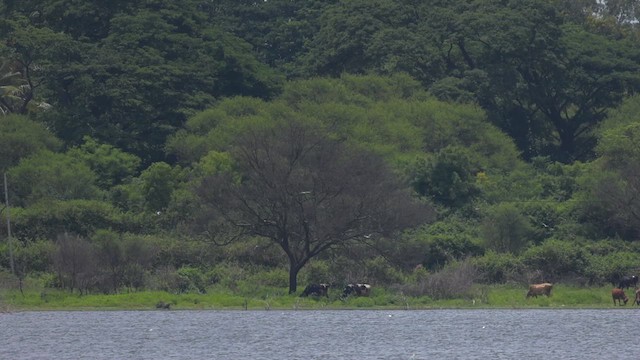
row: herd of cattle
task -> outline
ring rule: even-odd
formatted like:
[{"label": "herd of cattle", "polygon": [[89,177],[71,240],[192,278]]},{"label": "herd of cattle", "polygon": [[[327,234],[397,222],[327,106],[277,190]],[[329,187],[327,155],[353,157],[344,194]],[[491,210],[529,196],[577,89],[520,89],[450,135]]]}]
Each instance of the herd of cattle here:
[{"label": "herd of cattle", "polygon": [[[370,296],[371,285],[364,283],[357,283],[355,284],[350,284],[346,285],[341,296],[342,299],[346,298],[351,295],[360,296]],[[328,291],[330,284],[323,283],[319,284],[309,284],[304,290],[300,296],[304,297],[309,296],[323,296],[328,297]]]},{"label": "herd of cattle", "polygon": [[[638,288],[638,277],[634,275],[622,277],[617,283],[617,287],[612,289],[612,297],[614,305],[622,306],[627,304],[629,299],[623,290],[633,287],[635,290],[635,297],[633,303],[640,306],[640,288]],[[344,299],[351,295],[360,296],[370,296],[371,285],[364,283],[347,284],[342,292],[341,299]],[[553,283],[542,283],[538,284],[531,284],[526,295],[526,298],[541,296],[550,296],[553,287]],[[330,284],[323,283],[319,284],[309,284],[304,290],[300,296],[304,297],[311,296],[321,296],[328,297],[328,292]]]},{"label": "herd of cattle", "polygon": [[[618,305],[621,306],[626,305],[629,299],[623,290],[633,287],[635,291],[635,297],[633,303],[636,305],[640,305],[640,288],[638,288],[638,277],[634,275],[632,276],[623,276],[617,283],[617,287],[612,289],[612,297],[614,305]],[[527,293],[526,298],[533,297],[540,295],[550,296],[554,284],[548,283],[544,283],[540,284],[531,284]]]}]

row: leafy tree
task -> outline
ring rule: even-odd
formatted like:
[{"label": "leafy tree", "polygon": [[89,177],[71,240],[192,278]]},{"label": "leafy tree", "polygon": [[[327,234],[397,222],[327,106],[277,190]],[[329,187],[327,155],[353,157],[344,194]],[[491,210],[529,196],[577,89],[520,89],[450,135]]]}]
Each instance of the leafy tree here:
[{"label": "leafy tree", "polygon": [[[181,167],[172,167],[163,161],[152,164],[137,177],[126,183],[115,186],[110,189],[110,198],[112,202],[123,210],[132,214],[139,214],[143,217],[153,217],[146,220],[160,225],[169,220],[165,216],[165,212],[170,206],[172,210],[169,216],[172,220],[171,224],[175,225],[189,216],[192,206],[188,203],[193,201],[193,195],[186,190],[185,173]],[[175,213],[182,210],[185,212],[181,214]]]},{"label": "leafy tree", "polygon": [[54,151],[59,150],[62,144],[58,139],[41,124],[29,119],[23,115],[10,114],[0,118],[0,172],[4,172],[13,166],[17,165],[20,160],[28,157],[42,150],[49,150]]},{"label": "leafy tree", "polygon": [[80,59],[82,51],[87,49],[63,33],[56,32],[48,28],[35,26],[25,17],[18,17],[0,21],[0,34],[8,40],[0,48],[2,59],[14,82],[11,91],[12,97],[3,103],[6,112],[25,114],[30,113],[45,113],[52,109],[55,102],[47,88],[49,74],[60,70],[60,65],[67,65]]},{"label": "leafy tree", "polygon": [[8,178],[12,185],[10,190],[13,194],[12,198],[15,206],[26,206],[45,199],[59,200],[82,199],[96,199],[101,197],[102,193],[96,185],[98,176],[81,160],[65,154],[42,151],[22,161],[8,172]]},{"label": "leafy tree", "polygon": [[[379,158],[327,137],[319,127],[293,119],[268,125],[264,123],[247,130],[235,140],[232,154],[242,180],[233,182],[233,174],[224,173],[205,178],[198,191],[206,208],[214,212],[205,219],[231,224],[237,235],[263,236],[278,245],[289,258],[289,293],[296,292],[298,271],[313,258],[331,249],[378,236],[392,236],[396,231],[429,220],[430,210],[415,203]],[[210,234],[219,236],[220,227],[213,227]]]},{"label": "leafy tree", "polygon": [[301,59],[305,55],[309,41],[317,31],[317,26],[318,19],[326,7],[337,1],[317,0],[291,1],[285,0],[275,0],[258,2],[247,0],[220,0],[200,5],[209,17],[209,22],[218,26],[251,44],[260,61],[293,77],[301,75],[300,63]]},{"label": "leafy tree", "polygon": [[417,192],[424,196],[428,196],[436,202],[449,207],[459,207],[466,204],[479,194],[479,190],[475,184],[475,174],[477,170],[473,168],[470,157],[464,149],[452,146],[443,149],[436,154],[433,159],[425,164],[423,169],[419,169],[413,181],[413,185]]},{"label": "leafy tree", "polygon": [[307,54],[307,61],[315,74],[337,76],[345,72],[353,74],[361,74],[374,69],[380,74],[387,74],[393,72],[406,71],[415,76],[414,71],[421,71],[423,75],[429,72],[423,60],[429,57],[428,49],[422,41],[422,38],[407,25],[416,21],[415,9],[407,6],[400,1],[379,0],[373,1],[342,1],[326,7],[320,18],[320,28],[314,38],[313,45]]},{"label": "leafy tree", "polygon": [[532,231],[530,223],[522,214],[515,204],[511,203],[501,203],[489,209],[488,213],[483,220],[481,227],[482,236],[488,248],[500,253],[508,253],[519,254],[528,244]]},{"label": "leafy tree", "polygon": [[604,122],[599,135],[599,142],[597,150],[601,155],[599,159],[589,165],[588,170],[579,178],[581,191],[576,194],[577,203],[576,208],[584,224],[592,226],[594,233],[603,236],[618,236],[628,240],[635,240],[640,232],[640,211],[637,200],[640,193],[640,167],[638,163],[640,159],[640,130],[637,113],[640,106],[639,97],[632,97],[616,110],[608,120]]},{"label": "leafy tree", "polygon": [[510,1],[507,7],[490,0],[478,0],[462,17],[470,51],[474,61],[466,65],[480,68],[487,72],[491,83],[479,93],[479,100],[482,106],[489,111],[492,120],[513,137],[527,158],[538,153],[544,153],[550,149],[555,159],[565,162],[592,157],[594,126],[603,120],[607,110],[617,105],[628,91],[637,88],[640,79],[637,75],[636,48],[633,38],[618,39],[595,33],[576,25],[562,23],[562,18],[552,3],[541,1]]},{"label": "leafy tree", "polygon": [[90,41],[97,41],[107,36],[110,26],[111,19],[120,12],[130,12],[142,2],[135,0],[115,0],[106,2],[92,1],[60,0],[22,0],[17,2],[9,1],[4,1],[4,9],[6,17],[21,15],[28,16],[33,23],[40,27],[49,27],[54,31],[68,34],[75,39],[86,39]]},{"label": "leafy tree", "polygon": [[[87,134],[100,142],[115,146],[141,158],[144,164],[165,160],[164,145],[166,137],[182,126],[188,116],[209,106],[222,96],[244,95],[268,98],[279,89],[280,76],[256,59],[247,43],[208,24],[202,12],[198,10],[199,1],[184,1],[179,4],[169,1],[141,2],[126,4],[119,2],[109,5],[84,4],[72,10],[64,11],[65,0],[44,4],[39,11],[44,20],[23,17],[5,22],[4,35],[12,40],[6,50],[23,64],[21,72],[31,74],[33,87],[37,87],[53,108],[41,117],[53,128],[58,136],[71,145],[78,145]],[[49,24],[49,20],[58,16],[64,22],[79,18],[86,23]],[[96,21],[102,26],[108,20],[108,28],[97,29],[97,34],[89,34],[94,30],[84,25]],[[70,33],[53,31],[59,26]]]},{"label": "leafy tree", "polygon": [[101,144],[89,137],[85,137],[82,145],[68,151],[68,155],[84,160],[89,167],[99,176],[97,183],[101,188],[106,189],[124,182],[135,174],[140,164],[140,160],[137,156],[126,153],[108,144]]},{"label": "leafy tree", "polygon": [[176,188],[179,177],[180,168],[175,169],[165,163],[153,163],[150,167],[143,171],[140,177],[142,187],[143,195],[145,199],[145,209],[152,211],[160,211],[165,209],[168,205],[170,201],[172,192]]}]

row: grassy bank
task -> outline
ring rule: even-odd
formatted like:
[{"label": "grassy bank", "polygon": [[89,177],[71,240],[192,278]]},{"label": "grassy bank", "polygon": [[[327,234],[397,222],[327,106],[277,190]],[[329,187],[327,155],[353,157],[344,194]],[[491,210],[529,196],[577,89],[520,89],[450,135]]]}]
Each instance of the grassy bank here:
[{"label": "grassy bank", "polygon": [[[475,288],[475,295],[464,298],[438,300],[425,297],[410,297],[382,289],[375,289],[370,297],[352,298],[342,301],[336,293],[327,298],[304,298],[284,293],[282,288],[260,294],[236,294],[229,291],[213,289],[206,294],[173,294],[165,292],[147,291],[106,295],[98,294],[80,295],[53,289],[28,289],[22,293],[18,290],[0,290],[0,309],[11,311],[36,310],[86,310],[91,309],[114,310],[154,310],[159,302],[171,304],[171,309],[180,310],[198,309],[221,310],[251,309],[258,310],[281,309],[295,310],[332,309],[409,309],[474,308],[614,308],[609,287],[593,288],[585,288],[557,285],[554,289],[551,297],[525,298],[526,289],[512,286],[489,286]],[[628,289],[627,294],[630,298],[626,308],[633,308],[633,289]]]}]

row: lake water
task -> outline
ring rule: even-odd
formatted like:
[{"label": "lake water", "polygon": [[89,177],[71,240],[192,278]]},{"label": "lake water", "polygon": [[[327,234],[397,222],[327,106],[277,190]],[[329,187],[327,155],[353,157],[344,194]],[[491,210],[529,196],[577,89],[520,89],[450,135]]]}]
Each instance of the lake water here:
[{"label": "lake water", "polygon": [[375,310],[295,311],[87,311],[21,312],[0,314],[0,359],[259,359],[263,360],[300,359],[612,359],[640,359],[638,350],[640,311],[627,308],[606,310],[446,310],[395,311]]}]

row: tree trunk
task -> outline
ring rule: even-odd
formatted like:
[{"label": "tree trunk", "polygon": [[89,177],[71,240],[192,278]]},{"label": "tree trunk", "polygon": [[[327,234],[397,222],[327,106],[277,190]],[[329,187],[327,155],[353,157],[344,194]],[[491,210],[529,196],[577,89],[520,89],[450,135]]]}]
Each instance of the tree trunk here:
[{"label": "tree trunk", "polygon": [[295,293],[297,290],[297,275],[300,269],[300,267],[292,263],[290,264],[289,277],[289,294]]}]

